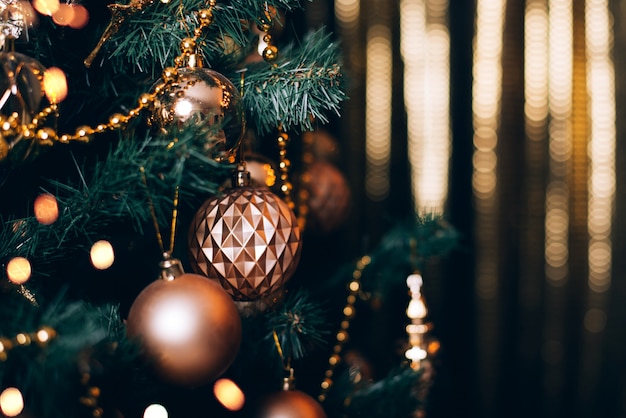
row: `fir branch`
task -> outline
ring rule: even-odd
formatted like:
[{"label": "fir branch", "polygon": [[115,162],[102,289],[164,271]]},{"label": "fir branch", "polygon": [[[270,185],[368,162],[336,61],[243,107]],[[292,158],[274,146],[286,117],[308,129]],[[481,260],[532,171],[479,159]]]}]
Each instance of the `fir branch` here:
[{"label": "fir branch", "polygon": [[273,131],[280,122],[286,130],[300,131],[313,129],[315,121],[322,124],[329,123],[328,114],[333,113],[339,115],[340,105],[345,98],[340,61],[339,46],[331,40],[331,36],[323,28],[307,35],[299,49],[292,45],[283,49],[275,65],[259,64],[249,67],[246,76],[244,101],[249,120],[253,121],[254,127],[258,133],[262,135]]},{"label": "fir branch", "polygon": [[[96,234],[103,234],[108,225],[129,219],[140,233],[143,225],[151,219],[151,208],[146,203],[148,194],[152,198],[159,223],[168,224],[172,206],[173,191],[176,185],[180,186],[182,200],[195,205],[195,199],[216,193],[232,167],[217,162],[200,152],[207,136],[214,134],[212,127],[190,125],[171,132],[176,136],[146,136],[143,141],[131,136],[120,140],[103,161],[96,162],[93,168],[87,169],[76,162],[78,179],[72,182],[50,180],[51,190],[58,200],[60,211],[58,220],[51,225],[42,225],[33,217],[2,222],[0,233],[0,262],[5,263],[17,256],[28,258],[33,266],[33,278],[49,275],[54,269],[54,264],[74,253],[91,245]],[[145,168],[149,190],[144,186],[140,167]],[[7,275],[3,268],[2,276]]]},{"label": "fir branch", "polygon": [[[206,0],[186,0],[182,2],[155,3],[141,12],[130,17],[105,47],[109,52],[108,59],[112,60],[112,69],[120,68],[120,64],[130,63],[135,69],[153,76],[160,74],[163,67],[173,64],[173,60],[180,52],[180,40],[190,36],[199,25],[195,11],[207,8]],[[249,22],[258,22],[260,17],[264,16],[266,6],[289,11],[302,8],[300,0],[272,0],[260,2],[254,0],[220,1],[213,9],[214,20],[207,31],[202,49],[203,58],[210,68],[223,59],[229,43],[233,43],[232,51],[239,57],[231,62],[239,62],[243,57],[239,53],[242,49],[246,50],[253,38],[249,31]]]},{"label": "fir branch", "polygon": [[287,297],[279,309],[267,314],[267,321],[268,333],[265,340],[273,341],[276,332],[283,359],[298,360],[304,357],[309,347],[325,343],[324,336],[328,334],[330,330],[323,328],[327,321],[322,315],[323,311],[319,305],[311,301],[308,293],[301,289],[292,296]]},{"label": "fir branch", "polygon": [[416,371],[407,366],[390,372],[387,377],[377,382],[359,387],[351,394],[347,394],[345,404],[347,404],[345,413],[349,416],[356,414],[360,411],[367,411],[368,418],[386,418],[390,417],[399,418],[408,418],[413,417],[417,410],[423,406],[424,400],[419,395],[421,385],[426,384],[422,381],[423,373],[422,369]]},{"label": "fir branch", "polygon": [[[0,379],[4,386],[16,386],[21,390],[26,400],[26,410],[36,416],[44,418],[91,416],[92,411],[79,403],[80,398],[89,393],[87,383],[100,388],[102,392],[118,390],[122,384],[128,389],[132,379],[127,378],[133,371],[138,351],[125,341],[120,331],[123,327],[117,307],[112,305],[96,307],[82,302],[70,302],[61,295],[56,299],[48,302],[45,309],[36,308],[23,301],[9,297],[4,297],[0,310],[0,338],[12,339],[19,333],[32,335],[44,327],[53,331],[51,339],[45,343],[16,345],[7,351],[7,360],[0,362]],[[113,358],[117,368],[100,368]],[[91,378],[91,382],[84,382],[85,374]],[[97,377],[99,383],[93,383]]]},{"label": "fir branch", "polygon": [[[364,292],[375,292],[385,297],[398,286],[403,286],[406,280],[406,276],[416,270],[423,270],[429,262],[438,257],[443,257],[458,245],[459,237],[458,232],[441,217],[431,214],[427,214],[404,222],[400,222],[384,236],[378,246],[367,255],[370,260],[369,264],[363,269],[361,279],[362,287]],[[347,267],[339,270],[319,292],[328,292],[330,288],[342,287],[351,280],[353,268]]]}]

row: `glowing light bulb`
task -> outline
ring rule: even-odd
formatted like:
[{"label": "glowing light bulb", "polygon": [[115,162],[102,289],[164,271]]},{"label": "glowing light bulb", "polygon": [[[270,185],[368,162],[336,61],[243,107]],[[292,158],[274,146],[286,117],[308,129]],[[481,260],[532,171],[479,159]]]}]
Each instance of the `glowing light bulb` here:
[{"label": "glowing light bulb", "polygon": [[32,270],[30,262],[26,258],[22,257],[15,257],[8,262],[6,269],[8,278],[12,282],[16,284],[22,284],[29,280],[31,276]]},{"label": "glowing light bulb", "polygon": [[9,417],[14,417],[20,414],[24,407],[24,402],[23,397],[19,389],[13,387],[9,387],[4,390],[0,395],[0,410],[2,410],[3,414]]},{"label": "glowing light bulb", "polygon": [[59,213],[58,204],[56,199],[53,195],[45,193],[47,194],[42,194],[37,197],[34,202],[34,211],[35,217],[39,223],[45,225],[49,225],[53,223],[58,219]]},{"label": "glowing light bulb", "polygon": [[51,103],[59,103],[66,98],[68,91],[67,80],[64,72],[60,69],[56,67],[49,67],[44,73],[43,82],[45,95]]},{"label": "glowing light bulb", "polygon": [[103,270],[108,269],[113,263],[115,258],[114,253],[113,247],[108,241],[104,240],[100,240],[93,244],[90,253],[91,260],[92,264],[96,269]]},{"label": "glowing light bulb", "polygon": [[223,378],[216,381],[214,385],[214,394],[218,401],[227,409],[231,411],[238,411],[244,406],[245,400],[245,395],[238,385],[231,380]]},{"label": "glowing light bulb", "polygon": [[150,404],[144,411],[143,418],[168,418],[168,413],[165,407],[159,404]]}]

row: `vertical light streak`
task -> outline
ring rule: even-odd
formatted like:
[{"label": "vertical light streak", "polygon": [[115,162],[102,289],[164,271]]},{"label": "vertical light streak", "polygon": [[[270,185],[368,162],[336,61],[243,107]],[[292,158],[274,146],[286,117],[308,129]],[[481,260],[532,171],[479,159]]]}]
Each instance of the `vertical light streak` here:
[{"label": "vertical light streak", "polygon": [[335,0],[334,5],[334,10],[338,25],[340,29],[347,30],[355,28],[357,26],[360,14],[360,0]]},{"label": "vertical light streak", "polygon": [[[548,78],[549,46],[547,42],[549,29],[547,0],[527,0],[524,19],[524,103],[526,145],[525,176],[526,217],[522,222],[527,226],[524,230],[524,251],[522,255],[526,261],[520,268],[520,282],[519,287],[522,316],[539,311],[542,305],[543,289],[545,285],[544,273],[545,267],[544,243],[545,205],[545,167],[546,157],[545,153],[548,136]],[[536,324],[524,323],[520,329],[520,344],[526,361],[534,361],[536,354],[536,343],[542,339],[537,334]]]},{"label": "vertical light streak", "polygon": [[584,317],[583,325],[586,332],[583,339],[583,353],[579,392],[582,397],[594,390],[600,377],[599,370],[602,364],[602,340],[607,319],[606,308],[612,273],[612,221],[614,214],[614,203],[616,190],[615,161],[616,129],[615,76],[611,54],[613,45],[612,18],[610,14],[608,0],[588,0],[585,4],[585,46],[589,129],[588,150],[589,167],[587,180],[588,196],[587,230],[589,239],[588,254],[588,293],[587,310]]},{"label": "vertical light streak", "polygon": [[475,206],[476,293],[479,299],[478,308],[478,320],[481,325],[478,342],[481,348],[479,361],[482,374],[481,380],[483,405],[488,406],[495,405],[494,393],[496,392],[498,353],[497,347],[499,323],[498,319],[499,255],[498,223],[500,216],[496,193],[497,183],[497,151],[500,120],[502,85],[502,58],[505,0],[477,0],[473,60],[472,104],[474,133],[473,138],[474,149],[472,182]]},{"label": "vertical light streak", "polygon": [[391,126],[392,71],[392,57],[391,34],[387,26],[379,24],[374,24],[367,31],[366,64],[366,107],[365,111],[366,123],[366,160],[365,189],[367,197],[374,201],[380,201],[386,198],[389,192],[390,178]]},{"label": "vertical light streak", "polygon": [[473,82],[473,96],[472,101],[474,132],[473,178],[472,182],[476,205],[477,269],[477,289],[479,297],[486,299],[495,299],[497,292],[498,267],[494,262],[497,258],[497,206],[495,197],[496,181],[498,131],[500,119],[502,66],[501,61],[505,0],[478,0],[477,4],[474,47]]},{"label": "vertical light streak", "polygon": [[589,100],[589,115],[590,125],[589,148],[590,170],[588,182],[589,197],[588,204],[589,211],[588,215],[589,251],[588,257],[589,267],[588,285],[591,290],[598,293],[605,292],[610,287],[612,261],[611,250],[612,244],[611,235],[614,199],[615,195],[615,142],[616,138],[615,125],[615,79],[611,56],[612,40],[612,24],[609,16],[607,0],[591,0],[586,2],[586,22],[587,70],[588,74],[587,85]]},{"label": "vertical light streak", "polygon": [[549,128],[549,148],[550,162],[546,201],[545,244],[546,277],[550,285],[557,286],[565,285],[568,277],[569,241],[569,201],[568,174],[571,163],[571,131],[572,101],[573,35],[572,6],[570,0],[549,0],[549,45],[550,49],[549,62],[549,96],[551,121]]},{"label": "vertical light streak", "polygon": [[404,95],[407,118],[408,150],[412,173],[411,180],[416,212],[439,212],[443,210],[447,193],[450,146],[449,86],[450,80],[449,48],[450,42],[447,21],[448,0],[402,0],[400,4],[401,30],[401,52],[404,63]]},{"label": "vertical light streak", "polygon": [[562,359],[564,331],[564,293],[560,289],[567,283],[569,272],[570,191],[568,185],[571,181],[572,131],[571,125],[573,98],[573,10],[570,0],[549,0],[549,7],[549,103],[550,122],[549,131],[549,171],[546,195],[545,244],[546,281],[552,287],[546,297],[546,302],[551,312],[546,321],[545,330],[546,339],[543,348],[543,357],[550,368],[546,372],[545,386],[548,392],[555,396],[562,388]]}]

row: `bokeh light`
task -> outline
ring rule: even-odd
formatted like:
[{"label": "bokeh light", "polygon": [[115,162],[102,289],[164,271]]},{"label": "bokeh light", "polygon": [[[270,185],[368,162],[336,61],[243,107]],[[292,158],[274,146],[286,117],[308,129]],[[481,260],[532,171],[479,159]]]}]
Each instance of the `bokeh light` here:
[{"label": "bokeh light", "polygon": [[159,404],[150,404],[144,411],[143,418],[168,418],[168,414],[167,409],[163,406]]},{"label": "bokeh light", "polygon": [[91,260],[92,264],[96,269],[103,270],[107,269],[112,266],[115,258],[113,248],[110,242],[104,240],[100,240],[93,244],[90,253]]},{"label": "bokeh light", "polygon": [[14,417],[20,414],[24,407],[24,402],[22,394],[18,388],[12,387],[7,387],[0,395],[0,409],[4,415],[10,417]]},{"label": "bokeh light", "polygon": [[76,29],[80,29],[86,26],[89,20],[89,14],[87,10],[84,6],[78,4],[69,5],[75,10],[73,10],[73,16],[72,20],[68,23],[71,28]]},{"label": "bokeh light", "polygon": [[75,12],[75,8],[69,4],[65,3],[61,3],[58,10],[52,15],[52,20],[57,24],[63,26],[68,26],[70,22],[74,19]]},{"label": "bokeh light", "polygon": [[8,279],[12,282],[16,284],[22,284],[29,280],[31,276],[32,272],[31,264],[26,258],[22,257],[15,257],[9,261],[6,268]]},{"label": "bokeh light", "polygon": [[59,103],[66,98],[68,91],[67,80],[64,72],[60,68],[54,67],[49,67],[44,73],[43,82],[45,95],[51,103]]},{"label": "bokeh light", "polygon": [[59,0],[32,0],[32,4],[35,10],[41,14],[51,16],[57,12],[60,8],[60,4]]},{"label": "bokeh light", "polygon": [[245,405],[245,395],[238,385],[231,380],[223,378],[216,381],[214,385],[214,394],[218,401],[227,409],[231,411],[238,411]]},{"label": "bokeh light", "polygon": [[34,204],[34,211],[35,217],[39,223],[45,225],[49,225],[53,223],[57,220],[59,215],[59,211],[58,204],[56,199],[53,195],[46,193],[40,195],[35,199]]}]

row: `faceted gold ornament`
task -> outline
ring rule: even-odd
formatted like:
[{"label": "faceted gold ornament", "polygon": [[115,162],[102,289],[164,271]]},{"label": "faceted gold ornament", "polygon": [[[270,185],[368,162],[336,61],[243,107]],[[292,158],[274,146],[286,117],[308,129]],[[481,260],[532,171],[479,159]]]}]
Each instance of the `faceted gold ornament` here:
[{"label": "faceted gold ornament", "polygon": [[[34,59],[23,54],[12,52],[0,52],[0,93],[3,97],[0,101],[0,121],[2,130],[12,128],[18,125],[25,125],[30,123],[39,110],[44,96],[43,77],[46,68]],[[14,135],[4,135],[0,132],[0,164],[8,158],[13,162],[22,162],[34,153],[35,141],[25,139],[22,134]]]},{"label": "faceted gold ornament", "polygon": [[237,301],[254,301],[269,295],[282,287],[290,279],[296,268],[301,254],[301,233],[295,216],[287,204],[266,188],[239,187],[230,190],[226,194],[207,200],[197,212],[190,227],[189,238],[190,262],[195,272],[218,281],[227,292]]},{"label": "faceted gold ornament", "polygon": [[178,69],[176,74],[172,76],[168,85],[157,92],[154,104],[154,110],[151,118],[156,126],[166,131],[170,128],[188,123],[193,123],[210,128],[208,137],[204,147],[207,156],[220,160],[228,158],[238,146],[244,134],[244,113],[240,95],[237,89],[231,81],[220,73],[206,68],[198,67],[191,68],[186,67]]}]

